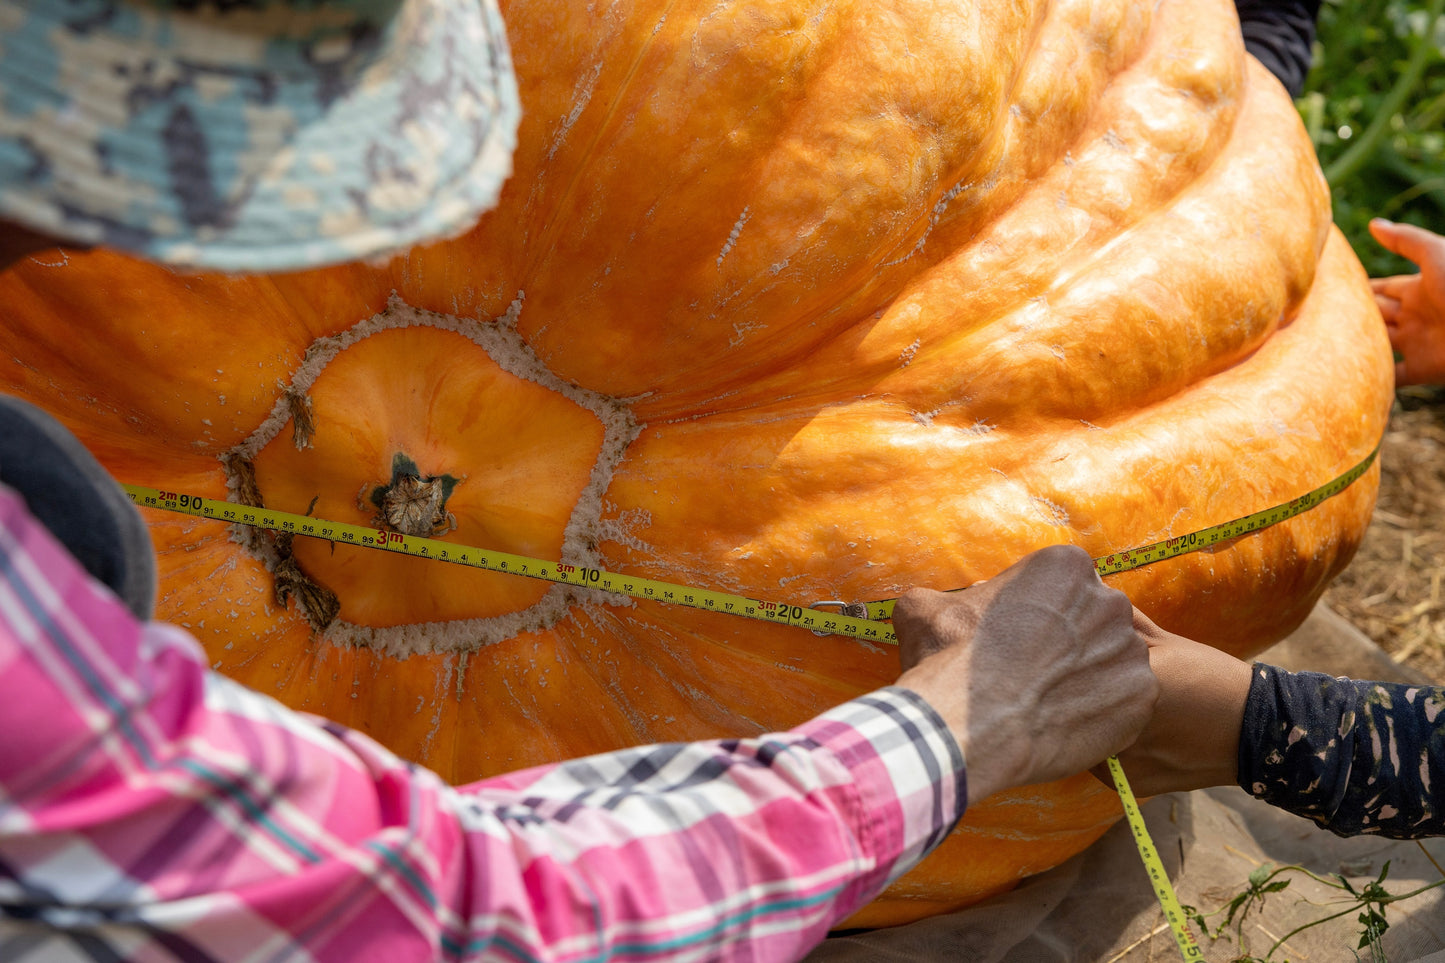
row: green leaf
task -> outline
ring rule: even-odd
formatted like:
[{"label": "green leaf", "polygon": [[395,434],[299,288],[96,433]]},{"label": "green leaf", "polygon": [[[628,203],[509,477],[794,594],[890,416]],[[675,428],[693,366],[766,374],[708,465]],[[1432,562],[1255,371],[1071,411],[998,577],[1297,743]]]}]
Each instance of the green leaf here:
[{"label": "green leaf", "polygon": [[1251,898],[1252,893],[1246,892],[1235,896],[1228,905],[1225,919],[1220,928],[1222,928],[1232,922],[1237,911],[1242,903]]}]

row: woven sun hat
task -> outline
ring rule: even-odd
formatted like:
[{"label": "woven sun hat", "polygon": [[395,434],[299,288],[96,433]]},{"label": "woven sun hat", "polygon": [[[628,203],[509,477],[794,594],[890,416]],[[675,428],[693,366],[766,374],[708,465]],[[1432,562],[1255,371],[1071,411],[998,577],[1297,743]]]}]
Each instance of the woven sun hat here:
[{"label": "woven sun hat", "polygon": [[111,247],[164,263],[232,272],[279,271],[382,256],[466,230],[494,203],[511,167],[520,107],[501,15],[489,0],[0,0],[0,218],[73,242]]}]

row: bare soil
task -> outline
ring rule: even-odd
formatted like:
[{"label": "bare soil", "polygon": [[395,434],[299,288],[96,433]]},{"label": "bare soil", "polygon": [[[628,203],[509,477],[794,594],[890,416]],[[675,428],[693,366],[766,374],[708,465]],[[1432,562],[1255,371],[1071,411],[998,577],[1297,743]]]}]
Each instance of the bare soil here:
[{"label": "bare soil", "polygon": [[1353,561],[1328,589],[1322,601],[1351,622],[1398,661],[1412,667],[1438,683],[1445,684],[1445,556],[1445,388],[1402,388],[1381,448],[1381,484],[1372,522]]}]

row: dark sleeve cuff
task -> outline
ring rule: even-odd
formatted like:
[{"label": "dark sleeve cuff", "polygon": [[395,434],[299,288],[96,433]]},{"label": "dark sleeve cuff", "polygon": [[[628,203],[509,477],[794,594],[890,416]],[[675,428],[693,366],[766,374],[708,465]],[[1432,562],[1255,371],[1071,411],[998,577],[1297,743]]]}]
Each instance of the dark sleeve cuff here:
[{"label": "dark sleeve cuff", "polygon": [[1310,68],[1319,0],[1235,0],[1246,49],[1260,61],[1283,85],[1292,97],[1299,96]]},{"label": "dark sleeve cuff", "polygon": [[1313,672],[1290,673],[1274,667],[1255,663],[1242,726],[1238,760],[1239,786],[1257,798],[1313,821],[1339,835],[1377,834],[1395,838],[1410,838],[1445,833],[1439,802],[1445,789],[1445,689],[1338,679]]}]

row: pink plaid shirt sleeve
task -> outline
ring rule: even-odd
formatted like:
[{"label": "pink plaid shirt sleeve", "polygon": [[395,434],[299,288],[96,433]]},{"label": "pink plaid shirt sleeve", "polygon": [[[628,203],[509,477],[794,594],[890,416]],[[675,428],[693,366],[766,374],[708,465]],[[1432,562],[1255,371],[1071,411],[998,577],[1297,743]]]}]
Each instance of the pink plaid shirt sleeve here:
[{"label": "pink plaid shirt sleeve", "polygon": [[121,603],[83,571],[8,489],[0,490],[0,960],[268,961],[582,960],[781,960],[801,957],[828,929],[922,857],[953,827],[966,800],[963,759],[955,742],[926,702],[892,687],[852,701],[792,731],[750,739],[642,747],[534,769],[459,788],[404,762],[364,736],[294,711],[209,671],[199,645],[176,626],[137,623]]}]

